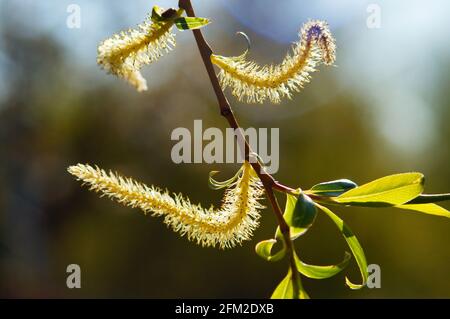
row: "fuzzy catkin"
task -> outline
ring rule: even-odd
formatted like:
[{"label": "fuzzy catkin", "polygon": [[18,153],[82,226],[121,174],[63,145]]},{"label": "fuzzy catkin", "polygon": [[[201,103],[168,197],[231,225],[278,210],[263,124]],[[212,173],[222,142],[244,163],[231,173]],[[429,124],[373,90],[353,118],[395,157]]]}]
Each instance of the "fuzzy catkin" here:
[{"label": "fuzzy catkin", "polygon": [[300,41],[293,46],[292,50],[292,54],[288,54],[280,64],[260,66],[254,62],[246,60],[247,52],[240,56],[236,57],[226,57],[212,54],[211,61],[221,69],[219,76],[220,82],[223,89],[230,87],[233,95],[237,97],[240,101],[244,101],[248,103],[262,103],[267,99],[274,103],[279,103],[283,97],[291,98],[292,92],[299,92],[310,79],[310,73],[314,72],[319,63],[322,62],[327,65],[332,65],[335,61],[335,41],[330,31],[326,22],[313,20],[306,23],[299,33]]},{"label": "fuzzy catkin", "polygon": [[262,195],[264,189],[249,162],[245,162],[235,182],[226,189],[221,207],[217,211],[212,207],[208,209],[203,208],[199,205],[192,204],[188,199],[179,194],[172,196],[168,192],[152,186],[148,187],[129,178],[122,177],[112,172],[108,173],[97,167],[81,164],[69,167],[67,171],[91,187],[89,189],[100,193],[116,200],[123,205],[140,208],[145,213],[150,213],[154,216],[162,216],[166,224],[175,231],[202,246],[218,246],[223,249],[233,247],[251,238],[253,232],[259,225],[259,211],[262,207],[258,201]]},{"label": "fuzzy catkin", "polygon": [[172,19],[161,22],[153,22],[150,16],[135,29],[130,29],[116,34],[100,43],[98,50],[97,63],[108,72],[122,78],[137,89],[138,92],[147,90],[147,84],[140,71],[143,65],[146,65],[156,61],[164,54],[172,50],[175,46],[175,35],[170,31],[174,24],[174,20],[181,15],[182,10],[178,10]]}]

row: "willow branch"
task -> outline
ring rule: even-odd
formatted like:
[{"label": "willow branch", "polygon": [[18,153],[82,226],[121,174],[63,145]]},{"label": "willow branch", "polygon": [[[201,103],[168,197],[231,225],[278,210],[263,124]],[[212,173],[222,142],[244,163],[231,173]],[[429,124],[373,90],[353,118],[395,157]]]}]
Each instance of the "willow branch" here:
[{"label": "willow branch", "polygon": [[[248,160],[254,154],[243,133],[234,114],[230,104],[224,94],[210,58],[213,52],[211,48],[204,38],[200,29],[192,30],[199,50],[204,64],[217,99],[221,115],[226,118],[230,127],[234,129],[239,136],[239,140],[244,141],[244,149],[245,159]],[[251,160],[249,161],[263,184],[264,188],[275,214],[286,244],[286,248],[289,256],[293,279],[294,286],[294,290],[298,292],[297,282],[296,278],[298,274],[297,268],[295,264],[292,242],[290,238],[290,231],[289,227],[283,218],[283,214],[277,201],[273,191],[274,189],[283,192],[294,193],[295,190],[278,182],[269,174],[265,171],[260,162]],[[195,17],[195,13],[190,0],[179,0],[179,7],[185,10],[189,17]]]}]

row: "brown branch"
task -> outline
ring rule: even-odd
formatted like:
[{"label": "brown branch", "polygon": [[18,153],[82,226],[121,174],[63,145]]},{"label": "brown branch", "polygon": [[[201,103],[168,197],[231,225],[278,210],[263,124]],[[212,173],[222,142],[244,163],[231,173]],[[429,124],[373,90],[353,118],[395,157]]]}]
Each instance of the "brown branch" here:
[{"label": "brown branch", "polygon": [[291,275],[293,280],[292,279],[294,293],[297,294],[300,288],[298,285],[299,275],[295,261],[293,243],[290,237],[290,230],[283,217],[283,213],[282,212],[275,196],[272,189],[268,188],[264,184],[265,191],[277,218],[278,223],[286,245],[286,250],[288,254],[289,260],[289,264],[292,271]]},{"label": "brown branch", "polygon": [[[221,115],[226,118],[231,128],[235,129],[236,133],[239,135],[239,139],[244,142],[244,149],[245,159],[248,160],[254,153],[247,142],[228,101],[223,92],[216,74],[212,63],[210,59],[212,52],[211,48],[204,38],[201,30],[197,29],[198,30],[192,30],[204,64],[219,104]],[[257,173],[262,182],[272,188],[282,192],[295,193],[295,190],[276,181],[271,175],[266,172],[258,160],[251,160],[250,162],[252,166]],[[188,16],[195,17],[195,14],[190,1],[180,0],[179,3],[179,7],[185,10]]]},{"label": "brown branch", "polygon": [[[293,244],[290,238],[290,229],[283,217],[283,214],[278,203],[273,191],[274,189],[283,192],[295,194],[295,190],[278,182],[269,174],[265,171],[261,164],[257,159],[257,155],[253,160],[249,160],[254,153],[250,147],[239,125],[231,107],[222,89],[210,58],[213,52],[211,48],[204,38],[200,29],[192,30],[199,50],[217,99],[219,106],[221,115],[225,117],[229,124],[239,136],[239,140],[244,142],[244,150],[245,158],[251,164],[261,181],[275,214],[286,244],[286,249],[289,256],[290,266],[292,270],[293,286],[295,292],[299,292],[298,282],[297,280],[299,275],[297,269],[294,258]],[[185,10],[189,17],[196,17],[190,0],[179,0],[179,7]]]}]

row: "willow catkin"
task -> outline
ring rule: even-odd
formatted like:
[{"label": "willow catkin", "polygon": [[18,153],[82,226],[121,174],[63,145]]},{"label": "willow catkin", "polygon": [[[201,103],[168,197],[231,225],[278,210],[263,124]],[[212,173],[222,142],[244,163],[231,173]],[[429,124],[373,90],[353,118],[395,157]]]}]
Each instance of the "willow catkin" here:
[{"label": "willow catkin", "polygon": [[249,162],[245,162],[235,182],[226,189],[221,207],[217,211],[212,207],[208,209],[203,208],[199,205],[192,204],[189,199],[179,194],[172,196],[167,192],[153,186],[149,187],[131,179],[122,177],[112,172],[108,173],[99,168],[81,164],[69,167],[68,171],[89,186],[93,190],[116,200],[123,205],[140,208],[145,213],[150,213],[154,216],[164,216],[164,222],[175,231],[202,246],[218,246],[222,248],[231,248],[245,240],[250,239],[255,229],[259,224],[259,211],[262,207],[258,201],[262,195],[264,189]]},{"label": "willow catkin", "polygon": [[247,52],[240,56],[236,57],[226,57],[212,54],[211,61],[220,68],[219,78],[223,89],[230,87],[233,95],[240,100],[249,103],[261,103],[268,99],[273,103],[279,103],[283,97],[291,98],[292,92],[301,90],[310,79],[310,73],[316,71],[317,65],[321,62],[327,65],[332,65],[335,61],[335,42],[326,22],[320,21],[309,21],[304,25],[299,34],[301,40],[292,47],[292,54],[288,54],[280,64],[260,66],[254,62],[246,60]]},{"label": "willow catkin", "polygon": [[165,53],[170,51],[175,45],[175,35],[171,32],[175,19],[181,16],[182,10],[180,9],[169,19],[157,22],[152,21],[150,14],[144,22],[138,25],[136,29],[130,29],[116,34],[100,43],[98,50],[97,63],[108,72],[124,79],[139,91],[147,90],[147,86],[146,81],[140,73],[142,66],[156,61]]}]

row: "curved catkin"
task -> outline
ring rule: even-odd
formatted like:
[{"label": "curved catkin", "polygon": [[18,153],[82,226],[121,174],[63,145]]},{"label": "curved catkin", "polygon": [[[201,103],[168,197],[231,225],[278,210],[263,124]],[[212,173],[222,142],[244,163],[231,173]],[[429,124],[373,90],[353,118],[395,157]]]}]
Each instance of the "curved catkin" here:
[{"label": "curved catkin", "polygon": [[291,98],[292,92],[299,92],[310,79],[310,73],[316,71],[317,65],[321,62],[327,65],[332,65],[335,61],[335,42],[326,22],[320,21],[309,21],[304,25],[299,34],[301,40],[292,47],[292,54],[288,54],[279,65],[272,65],[260,66],[253,62],[246,60],[246,53],[237,57],[227,57],[216,55],[211,55],[211,61],[220,68],[219,78],[223,89],[230,87],[233,95],[237,97],[240,101],[245,101],[248,103],[263,103],[267,98],[273,103],[279,103],[283,97]]},{"label": "curved catkin", "polygon": [[155,187],[148,187],[129,178],[125,178],[111,172],[107,174],[104,170],[81,164],[69,167],[67,171],[89,186],[91,190],[95,191],[114,199],[126,206],[137,207],[146,213],[150,213],[154,216],[162,216],[165,223],[175,231],[202,246],[218,246],[223,249],[233,247],[245,240],[249,240],[259,224],[259,211],[262,207],[258,202],[263,192],[262,186],[251,165],[245,162],[236,181],[226,190],[221,207],[216,210],[212,207],[208,209],[203,208],[199,205],[194,205],[186,198],[179,194],[172,196],[166,191],[162,191]]},{"label": "curved catkin", "polygon": [[143,66],[156,61],[165,53],[170,51],[175,45],[175,35],[170,31],[174,24],[174,19],[182,15],[182,10],[177,10],[173,18],[160,22],[153,22],[150,16],[141,24],[135,29],[130,29],[116,34],[100,43],[98,50],[97,63],[108,72],[124,79],[139,91],[147,90],[146,80],[141,75],[140,70]]}]

